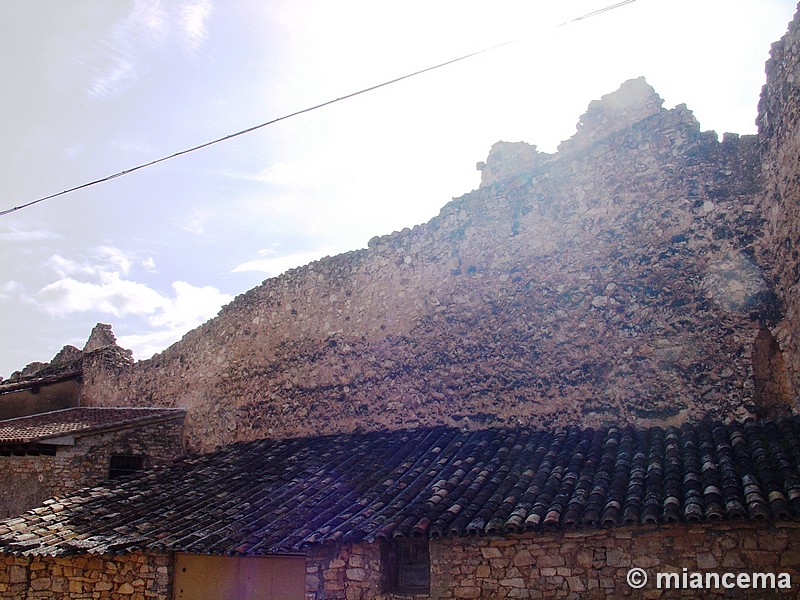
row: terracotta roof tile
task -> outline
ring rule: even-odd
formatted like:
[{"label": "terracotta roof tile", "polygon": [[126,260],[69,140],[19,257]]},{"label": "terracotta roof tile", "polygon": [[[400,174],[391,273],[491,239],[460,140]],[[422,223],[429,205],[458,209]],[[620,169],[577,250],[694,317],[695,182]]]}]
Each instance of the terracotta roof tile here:
[{"label": "terracotta roof tile", "polygon": [[29,416],[0,421],[0,444],[30,443],[68,435],[84,435],[102,430],[106,430],[183,416],[186,410],[181,409],[159,408],[116,408],[82,407],[61,410]]},{"label": "terracotta roof tile", "polygon": [[0,524],[0,550],[13,553],[52,554],[120,552],[140,548],[219,554],[262,554],[297,551],[311,544],[336,540],[353,542],[384,537],[504,534],[512,532],[731,519],[785,519],[800,516],[800,420],[792,418],[775,422],[715,423],[644,429],[610,427],[596,430],[571,427],[546,431],[527,429],[493,429],[471,432],[439,428],[240,443],[208,455],[184,459],[167,468],[49,501],[46,506]]}]

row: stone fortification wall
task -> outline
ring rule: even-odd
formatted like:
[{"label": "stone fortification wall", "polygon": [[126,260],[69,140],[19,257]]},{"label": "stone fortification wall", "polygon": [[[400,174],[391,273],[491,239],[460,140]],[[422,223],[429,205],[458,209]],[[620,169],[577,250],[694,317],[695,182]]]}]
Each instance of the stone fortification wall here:
[{"label": "stone fortification wall", "polygon": [[786,359],[790,388],[795,398],[800,390],[800,69],[800,11],[793,20],[785,37],[773,45],[770,59],[766,64],[767,82],[763,90],[758,114],[759,138],[762,147],[765,190],[760,207],[765,220],[763,236],[759,243],[759,258],[769,271],[769,275],[782,304],[784,318],[775,330],[777,341]]},{"label": "stone fortification wall", "polygon": [[575,136],[554,155],[539,155],[533,147],[498,143],[484,166],[482,187],[447,204],[430,223],[371,240],[369,248],[321,260],[277,277],[237,298],[213,319],[158,356],[133,366],[104,364],[87,356],[82,404],[185,406],[189,411],[186,422],[190,446],[200,449],[235,440],[442,423],[464,427],[579,422],[585,426],[602,422],[673,423],[711,413],[719,417],[746,417],[754,408],[753,343],[762,327],[771,327],[780,316],[771,287],[754,260],[754,239],[761,225],[756,205],[761,191],[758,139],[704,132],[685,105],[668,110],[642,78],[592,104]]}]

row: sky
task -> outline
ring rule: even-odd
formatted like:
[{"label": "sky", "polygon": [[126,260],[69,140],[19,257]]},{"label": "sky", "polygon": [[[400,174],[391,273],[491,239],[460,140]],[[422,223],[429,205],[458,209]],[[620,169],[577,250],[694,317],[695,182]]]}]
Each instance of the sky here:
[{"label": "sky", "polygon": [[477,166],[496,141],[526,141],[549,153],[572,135],[589,102],[617,89],[623,81],[644,75],[669,108],[685,102],[705,130],[752,134],[770,45],[784,34],[796,8],[789,0],[639,0],[595,17],[557,27],[560,23],[617,2],[613,0],[530,1],[414,0],[391,2],[368,0],[5,0],[0,32],[0,152],[5,160],[0,185],[0,210],[11,208],[460,56],[509,41],[514,43],[157,165],[0,217],[0,375],[6,377],[32,361],[49,361],[66,343],[82,348],[95,322],[111,323],[120,344],[143,360],[214,315],[237,295],[286,270],[326,256],[365,247],[370,238],[428,221],[450,200],[479,187]]}]

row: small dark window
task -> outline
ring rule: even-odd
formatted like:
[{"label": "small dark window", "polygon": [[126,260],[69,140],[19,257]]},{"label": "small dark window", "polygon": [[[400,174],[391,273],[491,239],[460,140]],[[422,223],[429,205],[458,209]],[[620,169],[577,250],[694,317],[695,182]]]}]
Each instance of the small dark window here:
[{"label": "small dark window", "polygon": [[109,478],[112,479],[125,476],[144,469],[144,456],[138,455],[112,455],[110,459]]},{"label": "small dark window", "polygon": [[421,594],[428,594],[430,589],[430,565],[428,540],[417,538],[399,538],[382,543],[382,563],[384,574],[384,583],[385,591],[402,593]]}]

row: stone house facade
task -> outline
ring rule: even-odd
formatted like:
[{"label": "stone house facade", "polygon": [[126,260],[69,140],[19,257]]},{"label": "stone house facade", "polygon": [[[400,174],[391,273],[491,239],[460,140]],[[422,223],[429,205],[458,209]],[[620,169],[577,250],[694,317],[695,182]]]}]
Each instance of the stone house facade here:
[{"label": "stone house facade", "polygon": [[128,471],[150,468],[167,463],[183,454],[183,419],[186,411],[179,409],[107,408],[72,408],[0,421],[0,517],[10,517],[39,506],[44,500],[84,487],[93,486]]},{"label": "stone house facade", "polygon": [[[431,598],[669,598],[730,597],[731,592],[720,583],[718,591],[701,588],[696,580],[683,579],[684,568],[689,573],[790,573],[795,591],[800,567],[797,549],[798,533],[795,524],[773,527],[748,524],[674,525],[653,529],[623,528],[606,531],[439,540],[430,542],[431,570]],[[107,598],[113,600],[181,597],[174,594],[173,556],[168,553],[134,553],[111,555],[31,558],[6,556],[0,559],[0,598]],[[305,558],[305,596],[284,596],[294,599],[328,598],[402,600],[421,597],[382,591],[379,543],[329,546]],[[656,567],[680,575],[661,590],[650,588],[637,593],[626,582],[627,572],[638,566],[654,577]],[[796,592],[768,589],[753,581],[750,590],[737,593],[740,598],[797,597]]]},{"label": "stone house facade", "polygon": [[130,352],[118,347],[110,325],[97,324],[82,350],[67,345],[48,363],[33,363],[0,383],[0,517],[12,516],[38,506],[46,499],[83,487],[95,485],[129,470],[150,468],[167,463],[184,454],[184,426],[185,410],[168,408],[125,407],[94,408],[81,406],[80,398],[83,385],[85,363],[120,366],[131,363]]}]

